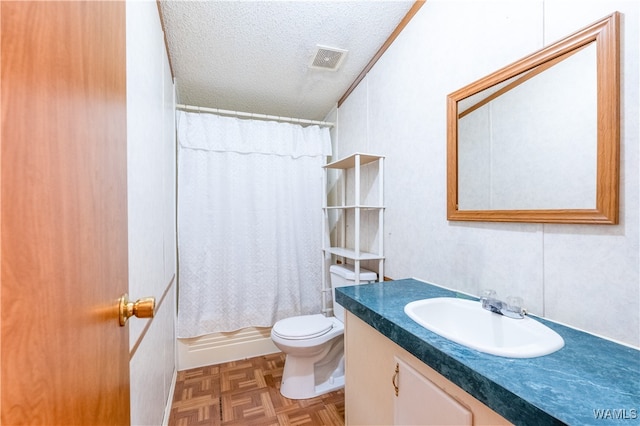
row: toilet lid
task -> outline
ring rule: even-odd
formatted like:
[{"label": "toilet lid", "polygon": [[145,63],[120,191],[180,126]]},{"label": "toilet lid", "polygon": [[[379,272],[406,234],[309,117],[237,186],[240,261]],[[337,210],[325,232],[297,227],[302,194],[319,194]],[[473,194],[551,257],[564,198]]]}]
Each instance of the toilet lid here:
[{"label": "toilet lid", "polygon": [[276,323],[272,330],[275,334],[283,338],[294,340],[308,339],[320,336],[325,334],[333,328],[333,322],[322,314],[308,315],[292,317],[281,320]]}]

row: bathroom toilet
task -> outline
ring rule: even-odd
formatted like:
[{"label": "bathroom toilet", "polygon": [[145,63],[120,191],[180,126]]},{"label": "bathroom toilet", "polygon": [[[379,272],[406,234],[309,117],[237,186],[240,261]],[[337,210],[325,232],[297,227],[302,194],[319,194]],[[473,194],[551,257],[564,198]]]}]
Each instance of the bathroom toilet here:
[{"label": "bathroom toilet", "polygon": [[[271,333],[272,341],[286,356],[280,391],[283,396],[290,399],[309,399],[344,387],[344,308],[335,302],[335,288],[355,284],[355,275],[353,265],[343,264],[330,266],[330,278],[332,290],[334,317],[326,317],[321,314],[305,315],[286,318],[277,322],[273,327]],[[377,276],[375,272],[360,268],[360,284],[376,281]]]}]

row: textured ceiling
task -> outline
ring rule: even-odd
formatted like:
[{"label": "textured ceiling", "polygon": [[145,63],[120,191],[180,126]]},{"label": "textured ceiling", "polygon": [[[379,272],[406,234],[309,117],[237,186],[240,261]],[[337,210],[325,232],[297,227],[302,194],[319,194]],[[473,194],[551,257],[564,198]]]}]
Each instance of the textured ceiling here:
[{"label": "textured ceiling", "polygon": [[[178,103],[197,106],[317,120],[322,120],[345,92],[412,7],[414,0],[380,1],[376,0],[328,1],[191,1],[161,0],[160,3],[177,90]],[[318,45],[349,50],[338,72],[308,68]]]}]

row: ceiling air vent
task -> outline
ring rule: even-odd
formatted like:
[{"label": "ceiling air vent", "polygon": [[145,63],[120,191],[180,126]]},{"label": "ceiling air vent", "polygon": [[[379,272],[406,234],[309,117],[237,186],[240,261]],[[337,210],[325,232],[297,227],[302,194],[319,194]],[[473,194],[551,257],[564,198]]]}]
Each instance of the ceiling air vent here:
[{"label": "ceiling air vent", "polygon": [[310,65],[310,68],[320,69],[333,71],[337,70],[346,56],[347,50],[336,48],[317,45],[317,50]]}]

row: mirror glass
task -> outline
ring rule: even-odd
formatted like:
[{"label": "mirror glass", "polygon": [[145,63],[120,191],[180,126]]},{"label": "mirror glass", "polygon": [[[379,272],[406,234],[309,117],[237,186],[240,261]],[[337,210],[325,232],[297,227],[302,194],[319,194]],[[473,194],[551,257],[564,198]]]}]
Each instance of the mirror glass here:
[{"label": "mirror glass", "polygon": [[619,118],[618,34],[616,13],[558,42],[449,95],[448,116],[448,219],[459,220],[588,223],[617,223]]},{"label": "mirror glass", "polygon": [[559,209],[563,208],[592,209],[596,208],[597,96],[595,43],[591,43],[588,47],[539,74],[527,79],[533,71],[511,78],[500,96],[488,100],[495,91],[488,89],[464,101],[474,100],[469,107],[465,101],[458,103],[458,208],[464,210],[480,210]]}]

